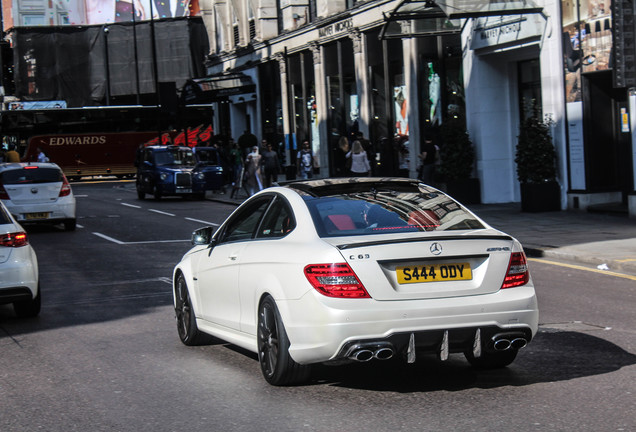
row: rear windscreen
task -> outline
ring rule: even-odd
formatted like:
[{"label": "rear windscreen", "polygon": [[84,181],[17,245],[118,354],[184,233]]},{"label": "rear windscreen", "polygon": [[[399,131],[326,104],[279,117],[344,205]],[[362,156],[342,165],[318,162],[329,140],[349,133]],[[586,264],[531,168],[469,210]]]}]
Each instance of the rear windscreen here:
[{"label": "rear windscreen", "polygon": [[433,189],[423,189],[412,191],[387,190],[359,191],[351,193],[305,197],[305,201],[309,209],[320,237],[360,235],[407,232],[477,229],[485,228],[474,216],[445,194]]},{"label": "rear windscreen", "polygon": [[6,184],[31,184],[42,183],[63,182],[62,172],[58,169],[54,168],[44,168],[32,166],[33,167],[26,167],[21,169],[9,170],[0,174],[1,183]]}]

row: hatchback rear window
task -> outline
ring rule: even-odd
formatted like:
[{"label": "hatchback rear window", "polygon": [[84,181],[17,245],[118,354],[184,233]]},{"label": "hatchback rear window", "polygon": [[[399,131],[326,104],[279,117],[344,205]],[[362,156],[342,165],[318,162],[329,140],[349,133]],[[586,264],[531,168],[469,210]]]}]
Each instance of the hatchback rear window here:
[{"label": "hatchback rear window", "polygon": [[326,237],[411,232],[480,229],[485,228],[476,218],[448,196],[435,189],[417,183],[398,182],[394,184],[358,185],[339,185],[328,190],[316,191],[306,190],[305,201],[309,209],[320,237]]},{"label": "hatchback rear window", "polygon": [[44,168],[33,166],[28,166],[23,168],[5,171],[1,174],[1,183],[5,184],[29,184],[42,183],[63,182],[63,175],[60,169],[52,168]]}]

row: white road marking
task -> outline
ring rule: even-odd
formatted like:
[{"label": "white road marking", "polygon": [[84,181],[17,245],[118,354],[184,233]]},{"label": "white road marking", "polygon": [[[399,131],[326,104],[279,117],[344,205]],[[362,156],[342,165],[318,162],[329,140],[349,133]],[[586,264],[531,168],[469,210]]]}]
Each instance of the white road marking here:
[{"label": "white road marking", "polygon": [[141,206],[134,205],[126,203],[121,203],[121,205],[133,208],[141,209]]},{"label": "white road marking", "polygon": [[185,219],[191,221],[204,224],[207,225],[216,226],[220,226],[220,224],[210,222],[196,219],[185,217]]},{"label": "white road marking", "polygon": [[177,215],[169,213],[158,210],[153,209],[149,209],[149,211],[156,213],[165,215],[174,217],[175,216]]},{"label": "white road marking", "polygon": [[81,198],[88,197],[88,195],[73,195],[77,198]]},{"label": "white road marking", "polygon": [[120,241],[105,235],[97,232],[93,232],[93,234],[106,240],[113,242],[117,244],[123,244],[125,243]]},{"label": "white road marking", "polygon": [[169,243],[186,242],[190,242],[190,239],[182,240],[164,240],[148,241],[126,242],[121,241],[105,235],[97,232],[93,232],[92,234],[111,242],[121,245],[129,245],[146,244]]},{"label": "white road marking", "polygon": [[79,224],[76,224],[76,227],[79,228],[84,228],[84,226]]}]

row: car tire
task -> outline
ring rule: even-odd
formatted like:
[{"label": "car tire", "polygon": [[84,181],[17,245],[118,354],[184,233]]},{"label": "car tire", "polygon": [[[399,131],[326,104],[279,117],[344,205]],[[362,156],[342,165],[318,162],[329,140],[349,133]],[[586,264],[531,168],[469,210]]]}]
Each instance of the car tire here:
[{"label": "car tire", "polygon": [[490,352],[482,352],[480,357],[475,357],[471,351],[465,353],[465,356],[468,361],[474,368],[483,370],[490,369],[496,369],[503,368],[511,364],[516,358],[518,350],[514,349],[509,349],[504,351]]},{"label": "car tire", "polygon": [[139,200],[144,200],[146,194],[137,187],[137,195]]},{"label": "car tire", "polygon": [[308,380],[311,370],[309,365],[301,365],[295,362],[288,353],[290,344],[280,314],[272,297],[265,297],[259,306],[257,335],[258,353],[259,361],[263,375],[268,383],[278,386],[299,384]]},{"label": "car tire", "polygon": [[184,274],[180,274],[175,285],[175,316],[177,324],[177,328],[180,339],[182,343],[188,346],[195,346],[204,344],[209,342],[213,338],[199,331],[196,323],[196,319],[190,298]]},{"label": "car tire", "polygon": [[38,316],[40,312],[41,308],[41,292],[38,283],[38,292],[36,296],[31,300],[26,300],[15,302],[13,303],[14,311],[17,316],[21,318],[29,318]]},{"label": "car tire", "polygon": [[76,227],[76,219],[68,219],[63,222],[65,231],[75,231]]},{"label": "car tire", "polygon": [[158,187],[158,186],[155,185],[153,189],[153,195],[155,200],[161,200],[162,196],[161,192]]}]

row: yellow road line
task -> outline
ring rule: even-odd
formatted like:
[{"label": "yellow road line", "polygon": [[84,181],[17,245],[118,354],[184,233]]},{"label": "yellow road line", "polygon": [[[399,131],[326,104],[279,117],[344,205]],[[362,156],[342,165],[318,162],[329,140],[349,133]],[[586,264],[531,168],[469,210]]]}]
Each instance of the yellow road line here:
[{"label": "yellow road line", "polygon": [[528,258],[528,261],[532,261],[547,264],[553,265],[575,269],[580,270],[593,272],[597,273],[636,281],[636,276],[630,275],[609,271],[592,268],[576,265],[558,262],[544,259],[532,258]]}]

